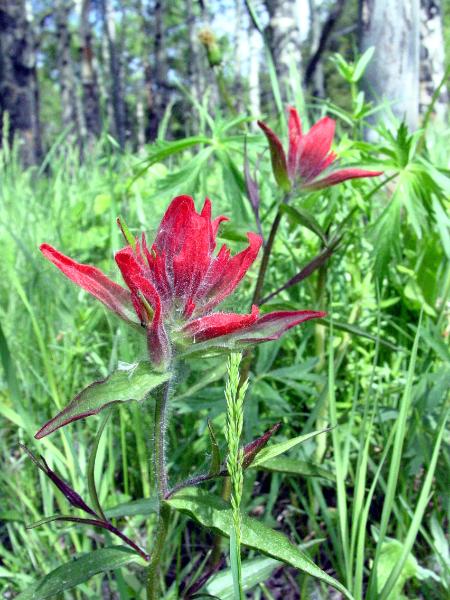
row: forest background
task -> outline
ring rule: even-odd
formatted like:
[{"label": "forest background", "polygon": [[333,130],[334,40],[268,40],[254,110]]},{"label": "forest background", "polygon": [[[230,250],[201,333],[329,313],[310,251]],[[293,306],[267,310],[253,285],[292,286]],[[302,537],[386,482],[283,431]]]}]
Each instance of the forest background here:
[{"label": "forest background", "polygon": [[[257,350],[246,400],[244,435],[246,443],[280,420],[277,443],[334,424],[333,432],[308,441],[264,468],[247,472],[242,510],[283,531],[325,570],[344,583],[356,598],[444,598],[449,591],[448,512],[448,434],[445,423],[450,376],[448,342],[449,329],[450,251],[448,200],[450,195],[448,106],[449,102],[450,3],[439,0],[170,0],[0,0],[0,225],[2,248],[0,271],[0,498],[0,590],[6,599],[30,592],[45,573],[109,541],[101,532],[51,523],[28,531],[26,524],[69,509],[17,446],[27,443],[80,492],[87,492],[86,473],[90,445],[97,423],[81,422],[43,442],[31,442],[36,429],[93,379],[106,376],[119,361],[130,361],[144,349],[84,294],[74,289],[39,256],[39,243],[55,243],[69,255],[112,273],[113,255],[122,242],[114,220],[121,213],[133,231],[154,231],[172,196],[192,193],[198,206],[205,196],[212,198],[214,213],[232,217],[220,234],[237,251],[259,223],[266,238],[278,199],[265,139],[255,123],[261,117],[285,140],[287,104],[298,108],[305,130],[326,114],[337,120],[336,149],[342,162],[385,171],[381,180],[354,182],[307,195],[285,213],[265,284],[267,295],[301,272],[315,256],[327,256],[307,279],[280,292],[266,306],[273,309],[326,308],[331,318]],[[151,498],[153,489],[148,444],[149,416],[133,405],[119,409],[99,446],[96,468],[99,496],[114,518],[146,546],[154,529],[150,505],[135,500]],[[196,473],[210,451],[206,417],[212,420],[224,451],[224,363],[210,359],[192,362],[180,376],[181,391],[174,401],[170,437],[174,476]],[[250,549],[243,554],[243,583],[251,598],[329,598],[331,590],[305,574]],[[184,597],[213,541],[184,514],[177,521],[164,554],[166,597]],[[143,577],[133,565],[96,575],[75,589],[69,585],[58,590],[68,598],[141,598]],[[221,598],[233,598],[228,563],[201,588]],[[234,306],[248,306],[256,274],[242,287]],[[259,189],[257,212],[244,168],[245,159]],[[220,484],[210,489],[220,496]]]}]

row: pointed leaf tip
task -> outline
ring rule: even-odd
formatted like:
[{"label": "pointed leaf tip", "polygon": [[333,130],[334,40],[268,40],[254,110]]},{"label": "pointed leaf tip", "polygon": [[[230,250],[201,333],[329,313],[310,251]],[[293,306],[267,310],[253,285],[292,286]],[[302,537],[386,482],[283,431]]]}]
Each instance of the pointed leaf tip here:
[{"label": "pointed leaf tip", "polygon": [[92,383],[76,396],[69,405],[43,426],[35,435],[35,439],[40,439],[53,432],[59,428],[79,419],[96,414],[111,404],[133,401],[143,401],[149,392],[168,380],[171,374],[167,371],[157,371],[150,362],[142,362],[134,365],[129,365],[125,368],[120,368],[105,379]]},{"label": "pointed leaf tip", "polygon": [[281,426],[281,422],[278,422],[267,431],[261,436],[255,440],[246,445],[244,449],[243,468],[245,469],[249,467],[255,459],[258,454],[266,445],[272,436],[277,433]]},{"label": "pointed leaf tip", "polygon": [[277,135],[262,121],[257,121],[258,125],[265,135],[268,141],[271,158],[273,174],[277,183],[285,192],[289,192],[291,188],[291,183],[289,179],[288,172],[286,155],[281,142]]}]

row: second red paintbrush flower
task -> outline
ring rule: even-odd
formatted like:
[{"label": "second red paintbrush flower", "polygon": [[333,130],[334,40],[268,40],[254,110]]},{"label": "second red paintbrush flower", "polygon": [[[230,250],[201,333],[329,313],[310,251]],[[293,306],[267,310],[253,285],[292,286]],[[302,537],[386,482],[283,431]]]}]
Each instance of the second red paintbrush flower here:
[{"label": "second red paintbrush flower", "polygon": [[259,126],[266,136],[269,143],[273,173],[278,184],[286,193],[294,188],[309,190],[315,190],[335,185],[349,179],[378,176],[383,173],[379,171],[372,171],[356,168],[332,169],[338,156],[330,150],[335,131],[335,121],[328,117],[321,119],[305,134],[302,130],[300,118],[295,108],[289,107],[289,120],[288,124],[289,134],[289,145],[287,158],[279,137],[263,122],[258,120]]},{"label": "second red paintbrush flower", "polygon": [[259,316],[258,308],[254,305],[250,314],[212,312],[215,308],[234,291],[256,258],[262,242],[260,236],[248,232],[249,246],[234,256],[224,244],[215,254],[217,230],[226,217],[211,218],[211,203],[207,199],[200,213],[196,212],[193,199],[187,196],[179,196],[172,201],[163,218],[150,248],[144,234],[138,239],[130,239],[128,245],[116,253],[115,258],[128,289],[116,284],[95,267],[78,263],[47,244],[41,245],[41,252],[70,279],[104,303],[107,307],[129,323],[143,327],[147,333],[150,356],[155,363],[168,362],[174,351],[207,350],[211,348],[238,349],[248,345],[278,338],[284,331],[304,321],[325,315],[316,311],[282,311]]}]

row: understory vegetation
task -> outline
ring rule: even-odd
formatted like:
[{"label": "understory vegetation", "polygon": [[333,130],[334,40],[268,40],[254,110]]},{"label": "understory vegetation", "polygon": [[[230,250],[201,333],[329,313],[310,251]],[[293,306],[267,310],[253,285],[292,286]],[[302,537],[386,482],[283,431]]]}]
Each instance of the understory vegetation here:
[{"label": "understory vegetation", "polygon": [[[326,113],[338,121],[334,148],[342,164],[384,171],[380,178],[356,180],[293,197],[283,212],[261,295],[265,299],[327,250],[329,255],[313,273],[262,302],[261,311],[312,309],[327,311],[327,318],[309,322],[252,351],[248,391],[245,396],[242,443],[253,441],[278,422],[282,424],[266,448],[286,441],[285,450],[245,469],[241,500],[242,588],[254,599],[332,598],[331,588],[284,559],[269,539],[252,543],[248,516],[287,536],[324,571],[339,581],[355,599],[445,598],[450,589],[447,534],[449,498],[446,416],[450,380],[448,335],[450,269],[448,131],[429,117],[415,134],[399,123],[392,130],[378,126],[374,143],[363,140],[370,106],[355,92],[349,110],[326,102],[299,107],[305,130]],[[118,282],[112,255],[123,245],[116,219],[120,214],[134,235],[145,230],[150,241],[171,199],[180,194],[192,195],[199,210],[206,196],[212,200],[213,216],[224,214],[231,220],[221,225],[218,238],[237,252],[246,245],[246,232],[258,230],[244,175],[245,152],[250,173],[259,188],[259,216],[265,240],[280,202],[265,137],[246,116],[210,115],[206,104],[191,104],[199,125],[196,136],[165,140],[165,132],[142,153],[120,152],[114,139],[105,133],[82,162],[63,138],[54,144],[41,166],[22,169],[16,148],[4,143],[0,158],[2,259],[0,263],[0,453],[0,589],[4,598],[96,598],[144,599],[143,559],[128,553],[107,569],[93,566],[88,580],[73,567],[70,581],[41,596],[35,587],[44,575],[82,555],[118,543],[107,530],[50,521],[30,530],[26,526],[56,514],[77,514],[19,447],[23,442],[84,498],[89,497],[88,465],[101,415],[79,420],[41,440],[32,439],[37,430],[92,381],[104,378],[119,364],[146,358],[146,343],[80,289],[66,281],[38,252],[39,243],[49,242],[80,262],[95,265]],[[115,406],[98,445],[94,472],[99,502],[108,518],[141,547],[151,550],[156,528],[152,455],[152,397],[145,401]],[[221,479],[203,483],[197,506],[180,497],[161,556],[161,586],[166,598],[205,597],[234,598],[233,575],[219,512],[209,499],[223,496],[225,482]],[[173,483],[208,470],[217,445],[223,462],[227,454],[225,381],[228,367],[223,356],[185,359],[178,366],[167,439],[170,479]],[[258,260],[223,310],[249,313],[258,270]],[[284,116],[276,121],[275,112],[265,118],[284,141],[287,136]],[[194,586],[222,554],[224,560],[203,586]],[[301,442],[287,443],[316,430],[328,430]]]}]

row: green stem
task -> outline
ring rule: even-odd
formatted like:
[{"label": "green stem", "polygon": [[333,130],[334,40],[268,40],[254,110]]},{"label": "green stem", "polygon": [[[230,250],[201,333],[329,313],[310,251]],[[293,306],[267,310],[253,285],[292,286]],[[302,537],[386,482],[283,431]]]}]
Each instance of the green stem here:
[{"label": "green stem", "polygon": [[165,440],[167,424],[167,415],[168,401],[170,386],[170,382],[166,382],[161,388],[161,392],[156,397],[154,417],[154,451],[155,475],[155,479],[158,497],[161,503],[163,501],[168,489],[165,450]]},{"label": "green stem", "polygon": [[[326,361],[325,340],[325,327],[317,322],[315,325],[314,337],[316,354],[318,361],[315,371],[321,373]],[[318,273],[316,296],[316,306],[318,310],[322,310],[325,303],[327,270],[327,265],[325,264],[319,268]],[[317,416],[316,426],[318,430],[327,428],[328,422],[328,400],[325,398]],[[317,444],[315,452],[315,461],[320,465],[326,450],[326,436],[318,436],[317,440]],[[319,393],[323,392],[323,385],[319,383]]]},{"label": "green stem", "polygon": [[252,301],[252,304],[259,305],[262,297],[263,290],[265,279],[270,257],[275,239],[281,221],[282,213],[279,209],[272,224],[272,225],[267,242],[264,248],[263,256],[261,262],[257,280]]},{"label": "green stem", "polygon": [[[263,290],[270,257],[276,236],[282,217],[282,213],[279,208],[272,225],[267,242],[264,248],[263,256],[261,261],[257,279],[252,300],[252,305],[259,305],[260,302],[263,296]],[[249,378],[250,370],[253,358],[253,354],[251,350],[244,353],[244,358],[241,365],[241,383],[245,381]],[[282,203],[287,203],[289,197],[286,197]]]},{"label": "green stem", "polygon": [[161,597],[160,590],[160,567],[161,559],[167,535],[170,517],[170,507],[165,502],[165,498],[168,492],[167,469],[165,451],[167,420],[167,414],[170,386],[170,381],[169,381],[161,387],[160,392],[156,397],[154,417],[153,455],[155,467],[155,481],[159,503],[157,530],[152,550],[150,563],[148,568],[146,588],[147,594],[147,600],[157,600]]}]

